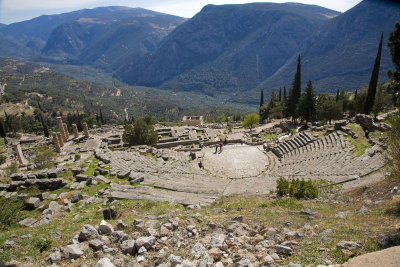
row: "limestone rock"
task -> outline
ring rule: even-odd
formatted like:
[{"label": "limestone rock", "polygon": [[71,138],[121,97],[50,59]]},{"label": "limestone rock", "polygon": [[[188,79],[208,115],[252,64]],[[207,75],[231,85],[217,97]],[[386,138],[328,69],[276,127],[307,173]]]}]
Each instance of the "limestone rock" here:
[{"label": "limestone rock", "polygon": [[134,255],[136,253],[135,244],[135,240],[125,240],[120,244],[120,248],[123,254],[128,254]]},{"label": "limestone rock", "polygon": [[51,263],[56,263],[61,261],[62,259],[62,255],[60,251],[56,251],[52,253],[48,256],[50,257],[48,258]]},{"label": "limestone rock", "polygon": [[66,259],[75,259],[81,257],[83,254],[83,252],[78,245],[79,244],[72,244],[74,245],[69,245],[63,248],[62,250]]},{"label": "limestone rock", "polygon": [[93,249],[95,251],[100,250],[104,244],[104,242],[98,239],[92,239],[94,240],[90,240],[89,243],[89,247]]},{"label": "limestone rock", "polygon": [[112,233],[114,231],[112,225],[103,220],[102,220],[99,226],[98,232],[100,233],[98,234],[104,235],[108,235]]},{"label": "limestone rock", "polygon": [[275,246],[275,250],[276,250],[278,254],[291,255],[293,251],[291,248],[283,245],[277,245]]},{"label": "limestone rock", "polygon": [[212,248],[219,247],[223,245],[226,238],[226,235],[219,233],[214,234],[211,238],[210,247]]},{"label": "limestone rock", "polygon": [[83,226],[78,238],[79,242],[81,242],[89,240],[98,238],[99,236],[98,232],[94,226],[87,224]]},{"label": "limestone rock", "polygon": [[172,254],[168,257],[168,261],[171,267],[173,267],[177,266],[177,265],[182,263],[182,260],[180,256],[177,256],[173,254]]},{"label": "limestone rock", "polygon": [[95,267],[115,267],[115,265],[109,260],[111,259],[109,259],[105,257],[105,258],[100,259],[96,264]]},{"label": "limestone rock", "polygon": [[18,222],[18,224],[23,225],[21,226],[31,227],[35,225],[38,221],[36,219],[32,218],[27,218],[23,220]]},{"label": "limestone rock", "polygon": [[156,240],[157,239],[153,236],[150,236],[146,237],[141,237],[136,240],[136,248],[138,249],[143,246],[144,247],[149,250],[155,244]]},{"label": "limestone rock", "polygon": [[40,199],[36,197],[31,197],[27,199],[24,203],[25,207],[30,210],[33,210],[37,208],[40,204]]},{"label": "limestone rock", "polygon": [[103,216],[104,220],[113,220],[117,218],[117,211],[115,210],[115,206],[114,208],[113,206],[103,210]]},{"label": "limestone rock", "polygon": [[191,251],[191,255],[196,259],[198,259],[203,255],[209,252],[207,250],[201,243],[197,242],[199,243],[196,243],[193,247]]}]

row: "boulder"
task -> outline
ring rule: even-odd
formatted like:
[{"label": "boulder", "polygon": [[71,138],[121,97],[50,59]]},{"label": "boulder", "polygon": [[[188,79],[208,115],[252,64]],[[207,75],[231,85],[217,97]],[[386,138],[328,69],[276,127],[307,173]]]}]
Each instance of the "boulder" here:
[{"label": "boulder", "polygon": [[21,226],[31,227],[35,225],[38,221],[36,219],[32,218],[27,218],[23,220],[18,222],[18,224],[23,225]]},{"label": "boulder", "polygon": [[31,197],[27,199],[24,203],[25,207],[30,210],[33,210],[37,208],[40,204],[40,199],[36,197]]},{"label": "boulder", "polygon": [[276,244],[275,249],[278,254],[291,255],[293,251],[290,247],[285,246],[281,245],[277,245]]},{"label": "boulder", "polygon": [[92,239],[94,240],[90,240],[89,243],[89,247],[93,249],[95,251],[97,251],[101,249],[104,244],[104,242],[98,239]]},{"label": "boulder", "polygon": [[103,216],[104,220],[113,220],[117,218],[117,212],[114,207],[114,206],[108,208],[103,210]]},{"label": "boulder", "polygon": [[135,240],[125,240],[120,244],[120,248],[122,252],[122,253],[127,254],[133,255],[137,253],[136,252]]},{"label": "boulder", "polygon": [[156,238],[153,236],[149,236],[147,237],[141,237],[136,240],[135,244],[137,249],[138,249],[143,246],[144,247],[148,250],[152,248],[152,247],[155,243],[156,242]]},{"label": "boulder", "polygon": [[52,263],[56,263],[61,261],[62,259],[62,255],[60,251],[58,250],[50,254],[48,260]]},{"label": "boulder", "polygon": [[101,258],[96,264],[95,267],[115,267],[115,266],[108,258],[104,257],[105,258]]},{"label": "boulder", "polygon": [[83,174],[77,174],[75,177],[76,181],[79,182],[86,182],[88,178],[88,176]]},{"label": "boulder", "polygon": [[219,233],[214,234],[211,238],[210,247],[211,248],[219,247],[223,245],[226,238],[226,235]]},{"label": "boulder", "polygon": [[71,244],[73,245],[69,245],[63,248],[62,250],[66,259],[76,259],[82,256],[83,255],[83,251],[81,249],[78,244]]},{"label": "boulder", "polygon": [[100,233],[98,234],[104,235],[108,235],[112,233],[114,231],[112,225],[103,220],[102,220],[99,226],[98,232]]},{"label": "boulder", "polygon": [[362,247],[362,244],[358,242],[350,241],[341,241],[336,245],[338,249],[343,250],[347,250],[354,251],[354,250]]},{"label": "boulder", "polygon": [[197,242],[193,247],[191,251],[191,255],[196,259],[198,259],[203,255],[209,252],[207,250],[201,243]]},{"label": "boulder", "polygon": [[87,224],[83,226],[81,231],[79,234],[78,238],[79,242],[81,242],[89,240],[98,238],[99,236],[98,232],[94,226]]}]

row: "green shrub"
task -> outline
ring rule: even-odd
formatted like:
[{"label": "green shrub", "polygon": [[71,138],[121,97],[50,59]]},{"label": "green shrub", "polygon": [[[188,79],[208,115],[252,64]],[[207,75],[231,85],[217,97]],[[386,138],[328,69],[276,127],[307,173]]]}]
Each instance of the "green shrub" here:
[{"label": "green shrub", "polygon": [[277,195],[281,197],[289,194],[289,181],[284,178],[285,177],[280,177],[278,181],[277,182]]},{"label": "green shrub", "polygon": [[24,205],[23,200],[15,198],[6,199],[4,198],[0,198],[0,230],[2,231],[6,230],[16,223],[21,220],[21,215],[20,211],[22,211],[24,207]]},{"label": "green shrub", "polygon": [[13,174],[18,172],[19,170],[19,165],[16,161],[12,161],[10,165],[4,168],[5,172],[7,177],[9,177]]},{"label": "green shrub", "polygon": [[4,164],[6,162],[6,158],[8,158],[4,155],[0,155],[0,165]]},{"label": "green shrub", "polygon": [[75,154],[74,159],[74,161],[76,161],[80,160],[81,156],[80,154]]},{"label": "green shrub", "polygon": [[39,248],[40,252],[42,252],[49,249],[51,247],[52,243],[52,241],[51,240],[44,238],[40,238],[42,239],[39,239],[36,246]]},{"label": "green shrub", "polygon": [[310,198],[310,199],[318,197],[318,193],[319,193],[317,186],[313,184],[314,183],[310,180],[306,181],[303,179],[294,179],[290,180],[290,181],[282,177],[280,177],[280,178],[277,182],[277,193],[280,197],[288,195],[291,197],[294,197],[298,199],[305,198]]},{"label": "green shrub", "polygon": [[33,158],[33,162],[34,162],[36,168],[39,169],[49,168],[53,166],[52,160],[53,160],[56,155],[56,153],[51,150],[48,146],[38,146],[40,147],[36,147]]}]

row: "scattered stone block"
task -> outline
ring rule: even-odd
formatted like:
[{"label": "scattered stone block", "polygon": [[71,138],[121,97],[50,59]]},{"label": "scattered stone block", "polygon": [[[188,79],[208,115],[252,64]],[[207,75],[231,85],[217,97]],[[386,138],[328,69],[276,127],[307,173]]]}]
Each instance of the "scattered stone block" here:
[{"label": "scattered stone block", "polygon": [[94,226],[87,224],[83,226],[81,231],[79,234],[78,238],[79,242],[81,242],[89,240],[98,238],[99,236],[98,232]]},{"label": "scattered stone block", "polygon": [[109,260],[111,259],[109,259],[105,257],[106,258],[102,258],[96,263],[95,267],[115,267],[115,265]]},{"label": "scattered stone block", "polygon": [[117,212],[113,206],[109,208],[103,210],[103,216],[104,220],[113,220],[117,218]]},{"label": "scattered stone block", "polygon": [[83,251],[81,249],[78,244],[72,244],[74,245],[69,245],[63,248],[62,250],[66,259],[76,259],[82,256],[83,255]]},{"label": "scattered stone block", "polygon": [[108,235],[112,233],[114,231],[112,225],[103,220],[102,220],[99,226],[98,232],[100,233],[98,234],[104,235]]},{"label": "scattered stone block", "polygon": [[24,203],[25,207],[30,210],[33,210],[37,208],[40,204],[40,199],[36,197],[31,197],[27,199]]},{"label": "scattered stone block", "polygon": [[83,174],[77,174],[75,177],[76,181],[79,182],[86,182],[88,178],[88,176]]}]

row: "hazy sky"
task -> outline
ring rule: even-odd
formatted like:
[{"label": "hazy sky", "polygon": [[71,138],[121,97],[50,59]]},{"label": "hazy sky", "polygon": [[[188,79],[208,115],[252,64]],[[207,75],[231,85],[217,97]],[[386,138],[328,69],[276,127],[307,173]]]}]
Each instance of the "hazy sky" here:
[{"label": "hazy sky", "polygon": [[[169,14],[190,18],[202,9],[202,7],[208,4],[238,4],[251,2],[252,1],[232,0],[215,0],[213,1],[203,0],[120,0],[0,0],[0,23],[8,24],[25,20],[45,14],[55,14],[67,12],[85,8],[92,8],[102,6],[119,6],[140,7]],[[314,0],[299,0],[300,3],[320,5],[324,7],[343,12],[358,4],[362,0],[326,0],[322,1]],[[264,2],[274,2],[278,3],[289,2],[297,2],[295,1],[288,1],[272,0]]]}]

